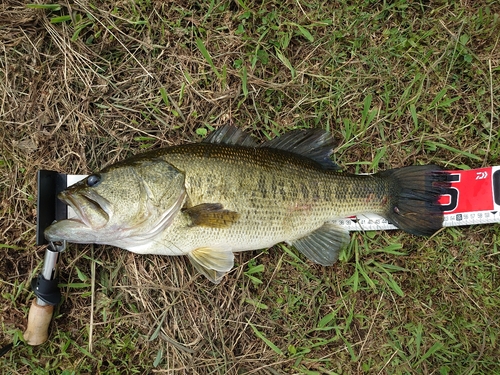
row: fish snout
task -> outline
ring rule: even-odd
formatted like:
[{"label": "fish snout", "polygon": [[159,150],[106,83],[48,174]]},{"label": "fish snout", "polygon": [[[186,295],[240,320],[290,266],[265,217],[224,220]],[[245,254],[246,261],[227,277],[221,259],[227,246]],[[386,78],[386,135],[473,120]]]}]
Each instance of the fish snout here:
[{"label": "fish snout", "polygon": [[70,211],[69,214],[69,218],[75,221],[78,221],[84,224],[90,228],[96,229],[101,228],[107,224],[112,213],[110,202],[101,196],[90,191],[82,190],[75,192],[70,189],[61,192],[58,196],[59,199],[70,207],[74,213],[74,217]]}]

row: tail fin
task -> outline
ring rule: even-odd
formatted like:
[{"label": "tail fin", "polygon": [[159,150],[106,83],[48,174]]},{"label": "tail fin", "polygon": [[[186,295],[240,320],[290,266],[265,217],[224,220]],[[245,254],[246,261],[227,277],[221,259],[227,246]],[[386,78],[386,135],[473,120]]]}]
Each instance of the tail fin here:
[{"label": "tail fin", "polygon": [[381,172],[377,175],[389,179],[389,187],[391,194],[389,201],[388,209],[385,215],[388,220],[399,228],[407,232],[417,235],[430,236],[443,226],[443,213],[441,207],[437,202],[439,197],[443,192],[444,188],[448,186],[447,179],[447,173],[442,171],[438,166],[432,165],[424,166],[412,166],[389,170]]}]

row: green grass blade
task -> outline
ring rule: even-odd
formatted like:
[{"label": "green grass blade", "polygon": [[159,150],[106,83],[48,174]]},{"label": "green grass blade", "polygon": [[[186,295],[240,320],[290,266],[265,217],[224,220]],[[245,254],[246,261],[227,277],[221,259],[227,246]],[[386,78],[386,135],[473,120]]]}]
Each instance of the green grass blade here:
[{"label": "green grass blade", "polygon": [[445,95],[448,89],[444,88],[439,91],[439,92],[433,100],[429,105],[428,108],[431,109],[435,107],[441,100]]},{"label": "green grass blade", "polygon": [[157,353],[157,354],[153,363],[153,367],[156,368],[158,367],[161,362],[163,358],[163,348],[160,348]]},{"label": "green grass blade", "polygon": [[262,340],[267,345],[277,354],[279,355],[283,355],[283,351],[272,342],[261,332],[251,323],[249,321],[248,323],[254,332],[256,336]]},{"label": "green grass blade", "polygon": [[205,46],[203,42],[200,38],[196,38],[196,44],[199,50],[214,72],[219,79],[222,79],[222,76],[219,71],[214,64],[211,56]]},{"label": "green grass blade", "polygon": [[427,351],[419,360],[416,365],[417,368],[421,363],[434,354],[444,348],[444,346],[441,342],[437,342],[433,344]]},{"label": "green grass blade", "polygon": [[246,66],[242,66],[242,70],[241,68],[242,74],[242,78],[241,76],[242,82],[242,89],[244,97],[245,98],[247,98],[248,94],[249,94],[247,81],[248,83],[247,71]]},{"label": "green grass blade", "polygon": [[391,275],[389,273],[387,277],[379,273],[379,275],[386,284],[398,295],[402,297],[406,296],[405,295],[403,291]]},{"label": "green grass blade", "polygon": [[314,38],[310,32],[304,27],[298,24],[296,25],[300,33],[310,42],[314,42]]},{"label": "green grass blade", "polygon": [[69,15],[64,15],[62,16],[54,17],[50,19],[50,23],[55,24],[71,21],[71,16]]},{"label": "green grass blade", "polygon": [[431,141],[425,141],[425,143],[424,144],[432,150],[434,150],[437,148],[441,148],[457,154],[463,156],[467,158],[473,159],[478,161],[482,161],[482,158],[476,155],[471,153],[464,150],[460,150],[456,148],[442,143]]},{"label": "green grass blade", "polygon": [[284,55],[282,51],[277,48],[275,48],[276,55],[281,62],[289,69],[292,75],[292,78],[295,78],[296,74],[296,72],[294,68],[288,58]]},{"label": "green grass blade", "polygon": [[159,91],[160,91],[160,96],[161,94],[162,99],[166,106],[168,106],[170,105],[170,101],[166,90],[164,87],[161,87]]},{"label": "green grass blade", "polygon": [[40,9],[52,11],[57,11],[61,10],[61,5],[57,4],[26,4],[27,9],[28,8],[35,9]]},{"label": "green grass blade", "polygon": [[414,124],[415,128],[418,128],[418,119],[415,104],[411,103],[409,107],[411,116]]}]

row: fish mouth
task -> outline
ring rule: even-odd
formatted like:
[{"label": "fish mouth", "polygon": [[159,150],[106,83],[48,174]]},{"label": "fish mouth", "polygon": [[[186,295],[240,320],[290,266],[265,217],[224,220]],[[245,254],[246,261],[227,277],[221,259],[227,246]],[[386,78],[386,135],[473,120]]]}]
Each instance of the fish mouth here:
[{"label": "fish mouth", "polygon": [[112,213],[110,202],[99,195],[88,191],[81,191],[75,194],[70,191],[72,190],[64,190],[57,196],[61,201],[71,207],[75,213],[77,217],[71,217],[67,220],[75,221],[93,229],[99,229],[108,223]]}]

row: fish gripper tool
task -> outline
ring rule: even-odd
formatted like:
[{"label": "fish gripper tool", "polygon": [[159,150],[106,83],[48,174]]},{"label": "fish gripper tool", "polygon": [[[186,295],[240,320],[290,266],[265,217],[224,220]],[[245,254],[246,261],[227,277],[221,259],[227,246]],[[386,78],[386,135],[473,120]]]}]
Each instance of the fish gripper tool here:
[{"label": "fish gripper tool", "polygon": [[58,284],[58,278],[57,265],[60,253],[64,251],[66,247],[66,241],[59,243],[50,242],[46,248],[43,266],[42,270],[38,277],[32,280],[31,286],[34,293],[37,298],[33,300],[29,313],[27,327],[23,337],[28,345],[39,345],[45,342],[48,337],[48,330],[53,313],[54,308],[61,300],[61,293]]}]

